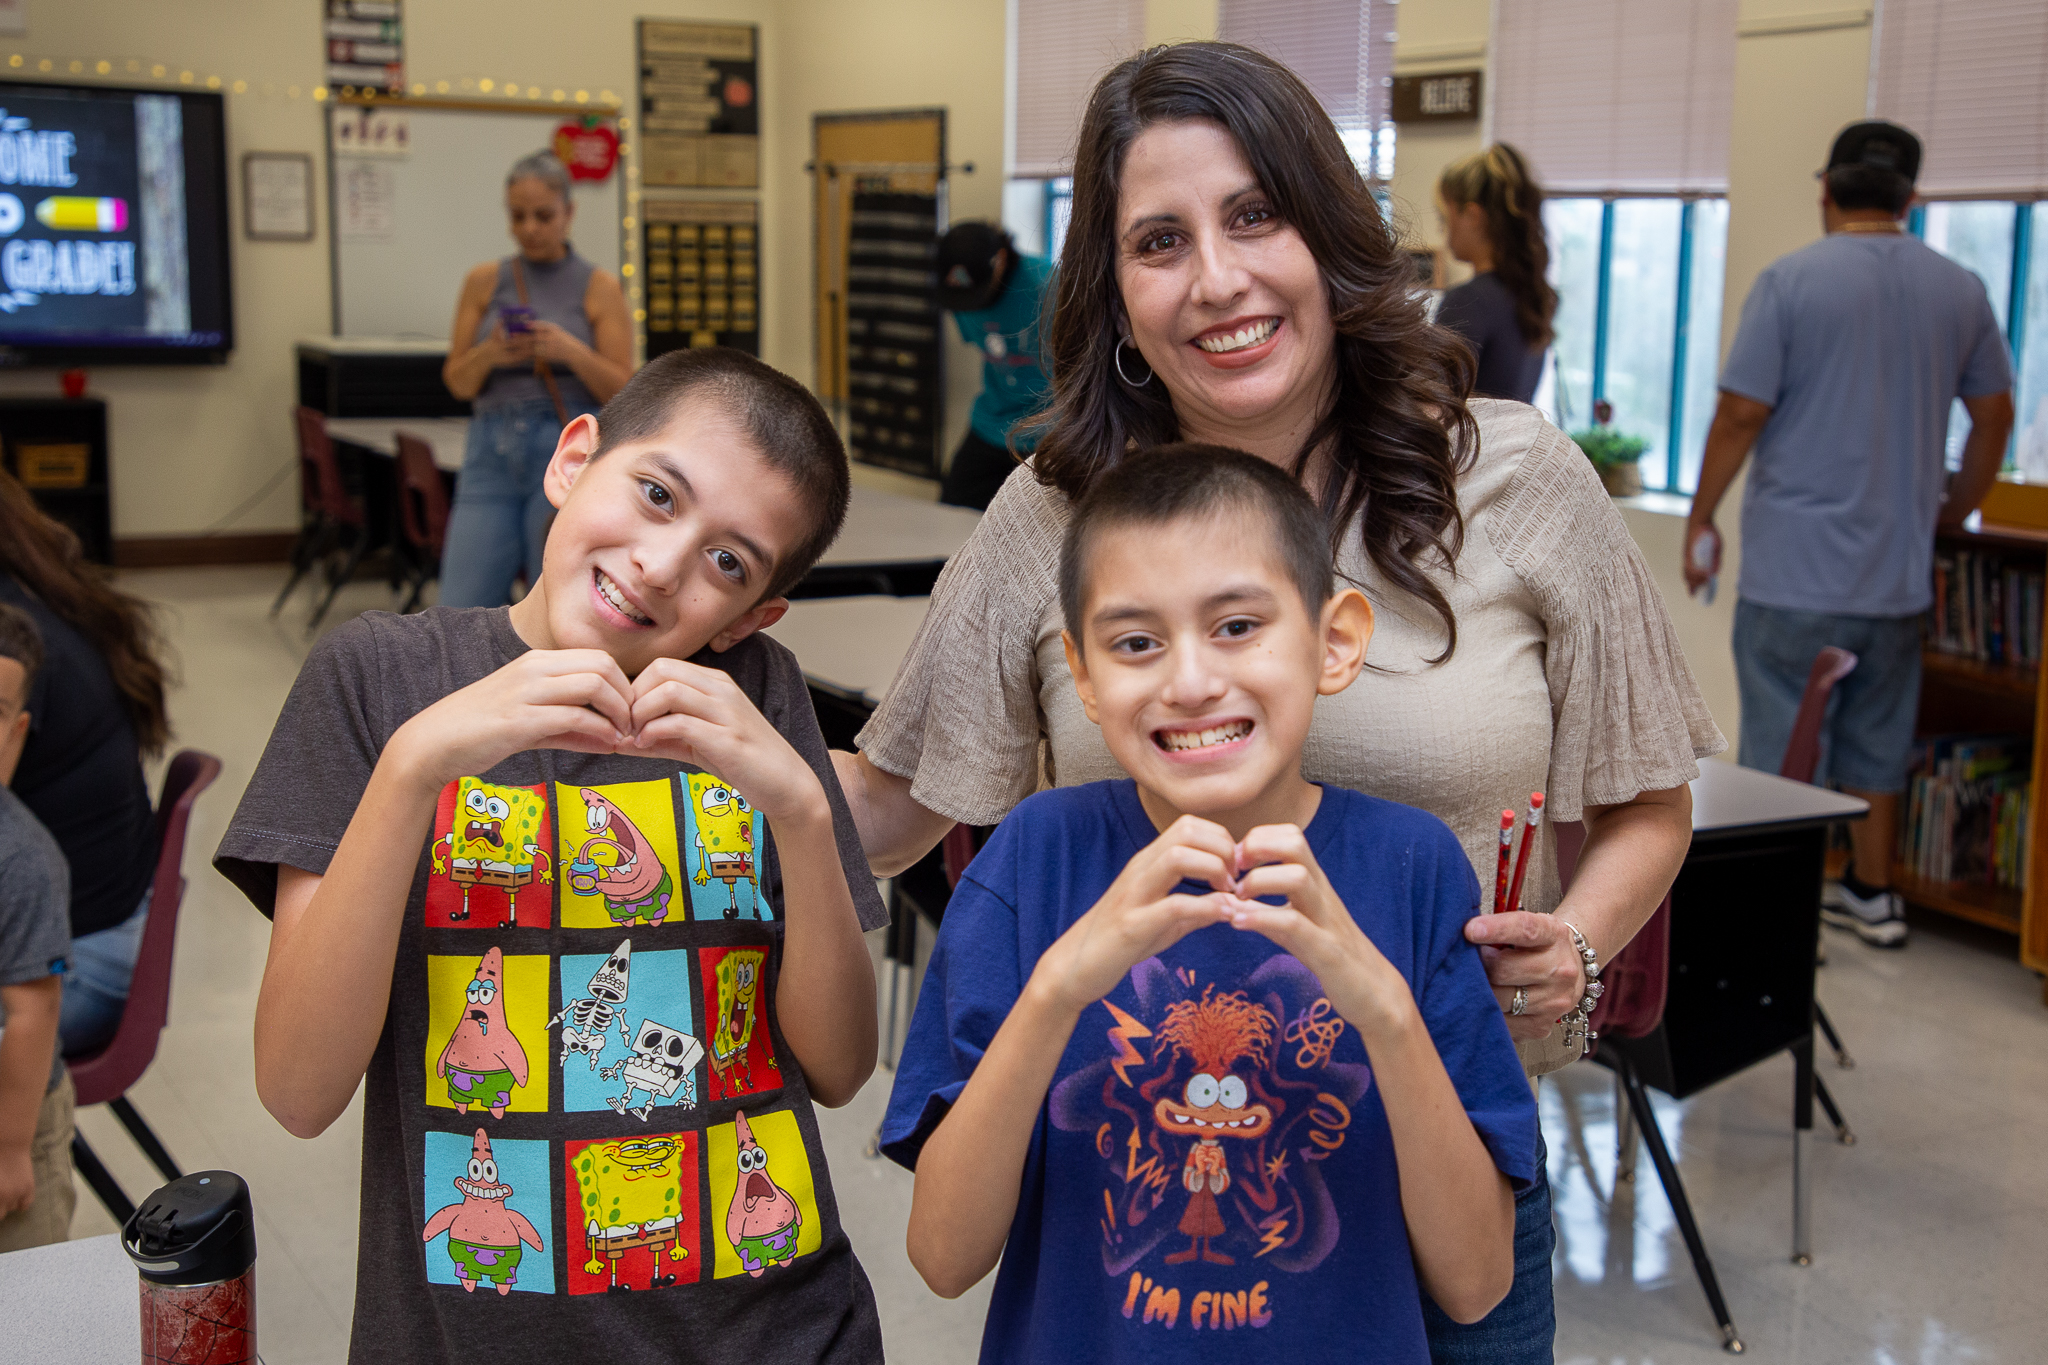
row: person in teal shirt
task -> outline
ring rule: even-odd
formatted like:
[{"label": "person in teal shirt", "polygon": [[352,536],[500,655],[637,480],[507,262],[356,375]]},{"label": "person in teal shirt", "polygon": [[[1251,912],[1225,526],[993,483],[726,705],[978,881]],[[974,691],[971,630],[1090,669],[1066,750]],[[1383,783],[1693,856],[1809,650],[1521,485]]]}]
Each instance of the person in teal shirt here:
[{"label": "person in teal shirt", "polygon": [[983,387],[972,408],[969,428],[946,470],[939,501],[984,510],[1021,457],[1032,452],[1037,434],[1023,424],[1044,405],[1050,385],[1039,361],[1041,297],[1053,270],[1050,261],[1018,252],[1008,231],[982,221],[959,223],[940,237],[936,255],[938,305],[954,313],[961,337],[983,354]]}]

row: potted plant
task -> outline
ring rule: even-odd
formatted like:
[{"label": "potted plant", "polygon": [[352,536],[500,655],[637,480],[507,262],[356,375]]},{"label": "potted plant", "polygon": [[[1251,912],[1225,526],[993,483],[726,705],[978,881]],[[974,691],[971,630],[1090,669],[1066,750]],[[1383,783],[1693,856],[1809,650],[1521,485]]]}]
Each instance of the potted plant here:
[{"label": "potted plant", "polygon": [[1572,438],[1596,469],[1605,488],[1612,497],[1630,497],[1644,492],[1639,463],[1649,444],[1645,438],[1620,432],[1611,427],[1612,405],[1603,399],[1595,405],[1596,425],[1571,433]]}]

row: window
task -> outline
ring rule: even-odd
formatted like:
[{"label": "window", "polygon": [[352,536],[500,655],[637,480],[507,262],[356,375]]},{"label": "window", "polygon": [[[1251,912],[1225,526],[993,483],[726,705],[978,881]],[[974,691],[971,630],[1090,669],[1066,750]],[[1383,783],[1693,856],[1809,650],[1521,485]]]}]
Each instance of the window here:
[{"label": "window", "polygon": [[1218,34],[1221,39],[1256,48],[1292,70],[1311,90],[1344,137],[1353,159],[1370,180],[1391,178],[1393,147],[1389,108],[1395,9],[1391,0],[1219,0]]},{"label": "window", "polygon": [[[2008,448],[2006,468],[2019,470],[2031,481],[2048,481],[2048,257],[2048,202],[2016,202],[2009,200],[1936,201],[1916,208],[1909,217],[1909,228],[1930,245],[1971,270],[1984,282],[1991,306],[2012,350],[2016,375],[2014,436]],[[1965,409],[1957,402],[1951,417],[1948,445],[1949,462],[1957,464],[1969,425]]]},{"label": "window", "polygon": [[1544,218],[1552,252],[1550,280],[1560,295],[1552,359],[1536,401],[1567,432],[1590,426],[1597,401],[1613,404],[1612,426],[1648,443],[1641,467],[1646,489],[1689,494],[1696,486],[1704,440],[1715,402],[1728,211],[1725,198],[1559,197],[1545,201]]},{"label": "window", "polygon": [[1102,74],[1144,45],[1144,6],[1141,0],[1017,0],[1014,58],[1014,151],[1010,174],[1022,178],[1042,178],[1066,174],[1075,147],[1080,121],[1091,91]]}]

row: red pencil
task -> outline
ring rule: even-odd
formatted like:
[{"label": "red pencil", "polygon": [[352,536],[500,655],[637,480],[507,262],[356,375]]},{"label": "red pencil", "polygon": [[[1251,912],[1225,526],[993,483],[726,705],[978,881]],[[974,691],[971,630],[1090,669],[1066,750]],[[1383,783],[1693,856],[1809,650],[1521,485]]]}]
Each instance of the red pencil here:
[{"label": "red pencil", "polygon": [[1501,913],[1506,909],[1510,860],[1510,849],[1516,820],[1515,811],[1505,808],[1501,815],[1495,891],[1492,913]]},{"label": "red pencil", "polygon": [[1524,827],[1521,843],[1517,852],[1509,895],[1508,909],[1510,913],[1519,911],[1522,887],[1530,855],[1530,848],[1539,825],[1544,798],[1541,792],[1531,793],[1527,822]]}]

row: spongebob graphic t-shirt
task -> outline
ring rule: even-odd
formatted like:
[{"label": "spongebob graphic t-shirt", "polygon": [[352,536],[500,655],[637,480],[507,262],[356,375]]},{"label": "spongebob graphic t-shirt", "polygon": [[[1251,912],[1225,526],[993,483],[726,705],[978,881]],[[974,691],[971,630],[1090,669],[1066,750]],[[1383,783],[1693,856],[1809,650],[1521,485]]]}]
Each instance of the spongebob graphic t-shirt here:
[{"label": "spongebob graphic t-shirt", "polygon": [[[1082,1015],[1060,1062],[1028,1150],[1015,1217],[997,1275],[981,1351],[983,1362],[1320,1360],[1427,1361],[1428,1352],[1388,1123],[1360,1035],[1334,1010],[1309,969],[1265,937],[1217,924],[1136,965],[1119,986]],[[1043,952],[1095,903],[1156,832],[1129,780],[1045,791],[1018,805],[976,857],[950,902],[904,1049],[883,1133],[883,1152],[908,1166],[959,1095]],[[1456,837],[1434,815],[1341,788],[1327,787],[1305,835],[1331,884],[1376,946],[1407,979],[1447,1072],[1496,1164],[1519,1190],[1534,1178],[1535,1104],[1476,950],[1461,935],[1478,902],[1477,881]]]},{"label": "spongebob graphic t-shirt", "polygon": [[[879,1361],[882,1347],[872,1292],[840,1225],[809,1094],[773,1020],[781,940],[781,877],[771,825],[731,781],[666,760],[535,750],[447,784],[425,849],[393,849],[414,868],[384,1029],[366,1076],[358,1271],[351,1358],[354,1362],[559,1361],[594,1352],[609,1364],[695,1360]],[[434,609],[416,616],[365,615],[322,640],[301,673],[215,861],[268,914],[281,863],[324,874],[387,740],[412,715],[524,653],[506,610]],[[780,644],[759,635],[693,661],[726,671],[818,774],[834,813],[841,857],[863,928],[887,922],[794,659]],[[303,1048],[321,1047],[321,1020],[304,1019]]]}]

